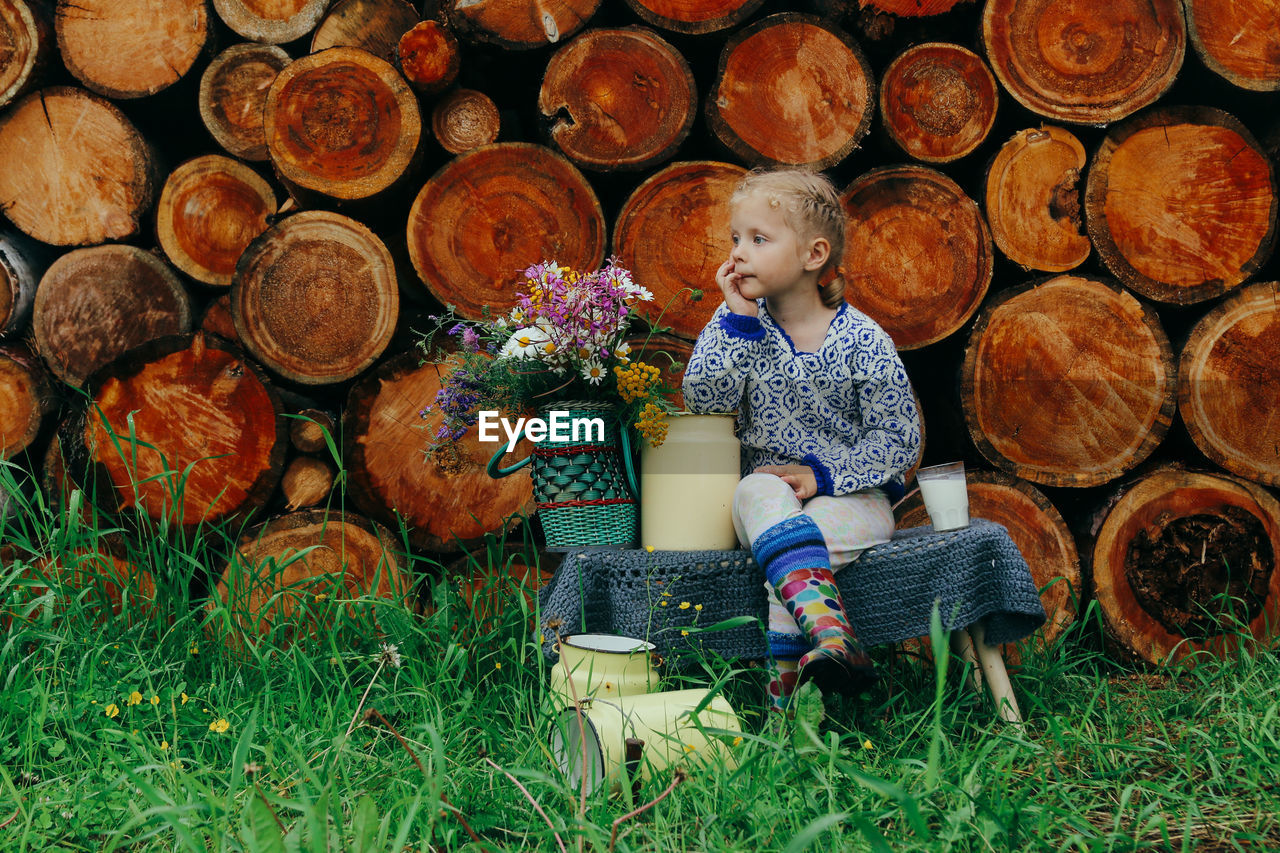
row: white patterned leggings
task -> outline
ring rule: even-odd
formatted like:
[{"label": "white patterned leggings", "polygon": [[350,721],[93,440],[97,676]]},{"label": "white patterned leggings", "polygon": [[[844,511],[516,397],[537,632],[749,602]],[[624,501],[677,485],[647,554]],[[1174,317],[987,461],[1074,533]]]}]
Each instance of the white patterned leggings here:
[{"label": "white patterned leggings", "polygon": [[[879,488],[838,496],[815,496],[802,503],[789,485],[775,474],[753,473],[742,479],[736,490],[732,510],[733,523],[740,543],[749,548],[761,533],[776,524],[801,514],[809,516],[820,530],[826,542],[832,570],[839,569],[855,559],[867,548],[890,540],[895,524],[888,497]],[[770,603],[768,631],[783,634],[794,635],[802,633],[770,584],[765,581]]]}]

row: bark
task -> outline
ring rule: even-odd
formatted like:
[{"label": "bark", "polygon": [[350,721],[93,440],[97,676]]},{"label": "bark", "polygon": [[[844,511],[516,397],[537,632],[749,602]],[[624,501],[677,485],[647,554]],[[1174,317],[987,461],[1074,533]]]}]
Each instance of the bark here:
[{"label": "bark", "polygon": [[433,109],[431,119],[433,135],[444,150],[452,154],[460,154],[497,141],[500,129],[500,114],[492,100],[483,93],[473,89],[459,88],[440,98]]},{"label": "bark", "polygon": [[[408,352],[390,360],[355,386],[348,397],[343,419],[343,456],[347,466],[349,494],[361,511],[394,527],[403,519],[410,542],[418,547],[446,553],[480,544],[485,534],[509,530],[534,511],[532,481],[524,471],[498,480],[489,477],[485,466],[500,445],[479,441],[476,426],[457,444],[456,452],[428,460],[422,455],[441,422],[438,411],[422,417],[420,410],[432,403],[448,372],[435,363],[420,364],[417,355]],[[530,448],[525,441],[516,452]]]},{"label": "bark", "polygon": [[69,87],[51,87],[31,94],[0,115],[0,208],[14,225],[28,235],[48,244],[67,246],[88,245],[137,236],[140,218],[152,202],[157,182],[152,151],[137,130],[115,106],[83,90]]},{"label": "bark", "polygon": [[47,266],[47,253],[40,245],[18,233],[8,229],[0,228],[0,342],[7,338],[13,338],[24,329],[30,318],[38,283]]},{"label": "bark", "polygon": [[39,359],[33,355],[27,347],[19,344],[0,344],[0,461],[9,459],[23,452],[36,440],[47,417],[55,408],[51,383]]},{"label": "bark", "polygon": [[216,590],[216,602],[226,606],[238,627],[226,639],[234,651],[264,640],[283,647],[304,638],[353,643],[378,632],[376,609],[358,606],[353,600],[368,597],[403,601],[409,592],[410,578],[400,562],[394,539],[386,529],[353,513],[305,509],[275,518],[248,532],[238,543],[235,554],[223,569]]},{"label": "bark", "polygon": [[336,383],[352,378],[371,365],[389,344],[398,318],[399,297],[393,260],[386,246],[367,227],[348,217],[325,211],[305,211],[286,218],[257,237],[240,257],[232,284],[231,311],[237,334],[251,354],[272,371],[293,381],[309,385]]},{"label": "bark", "polygon": [[[90,382],[88,413],[70,422],[62,446],[80,448],[71,470],[78,481],[96,487],[99,504],[113,511],[135,508],[155,521],[167,516],[173,526],[187,527],[236,520],[262,506],[275,490],[283,467],[285,445],[278,398],[257,367],[227,342],[199,333],[165,338],[135,349],[99,372]],[[81,465],[80,454],[87,453],[88,466]]]},{"label": "bark", "polygon": [[295,60],[280,71],[268,91],[262,119],[272,165],[286,182],[340,200],[365,199],[384,191],[405,175],[417,151],[423,125],[415,97],[401,75],[387,62],[356,48],[336,47]]},{"label": "bark", "polygon": [[127,351],[150,340],[191,330],[192,321],[191,300],[174,271],[154,254],[131,246],[117,244],[74,250],[54,262],[43,277],[34,304],[32,333],[40,354],[58,379],[78,388],[94,372]]},{"label": "bark", "polygon": [[980,57],[959,45],[933,41],[911,47],[896,58],[885,72],[880,89],[881,115],[890,138],[908,156],[926,163],[943,163],[953,161],[973,152],[986,138],[994,124],[998,102],[998,90],[995,78]]},{"label": "bark", "polygon": [[1258,640],[1265,644],[1274,641],[1280,621],[1280,572],[1274,571],[1280,548],[1280,503],[1261,486],[1228,475],[1164,467],[1128,485],[1119,498],[1098,512],[1087,549],[1093,587],[1109,638],[1131,654],[1152,663],[1174,662],[1203,649],[1222,656]]},{"label": "bark", "polygon": [[[459,42],[448,27],[435,21],[423,21],[405,32],[399,40],[396,51],[397,61],[401,71],[411,85],[421,94],[435,94],[449,87],[457,77],[461,67]],[[496,108],[494,125],[496,129]]]},{"label": "bark", "polygon": [[841,195],[848,218],[847,239],[843,257],[849,301],[873,318],[888,332],[900,350],[916,349],[938,341],[955,332],[972,316],[988,290],[993,274],[993,251],[990,234],[977,206],[954,181],[939,172],[918,165],[876,168],[855,180]]},{"label": "bark", "polygon": [[213,5],[218,15],[230,28],[243,37],[251,41],[274,44],[282,44],[300,39],[317,27],[331,0],[213,0]]},{"label": "bark", "polygon": [[1280,89],[1280,26],[1276,25],[1280,13],[1274,0],[1187,0],[1185,7],[1189,37],[1192,44],[1206,65],[1213,71],[1234,85],[1254,91],[1275,91]]},{"label": "bark", "polygon": [[698,35],[728,29],[739,25],[756,12],[763,4],[763,0],[627,0],[627,4],[641,19],[654,26],[680,33]]},{"label": "bark", "polygon": [[985,186],[985,211],[994,242],[1007,257],[1024,268],[1063,273],[1078,266],[1089,256],[1092,245],[1083,231],[1084,223],[1078,185],[1086,160],[1084,147],[1076,137],[1061,127],[1045,126],[1019,131],[1000,149],[987,172]]},{"label": "bark", "polygon": [[868,64],[855,40],[831,23],[810,15],[779,13],[760,20],[732,35],[721,53],[718,72],[706,105],[707,119],[714,133],[731,152],[753,164],[789,164],[825,169],[844,159],[868,132],[874,108],[874,81]]},{"label": "bark", "polygon": [[398,44],[402,36],[420,22],[421,18],[413,5],[405,0],[341,0],[335,3],[313,34],[310,49],[312,53],[332,47],[342,46],[359,48],[390,63],[395,64]]},{"label": "bark", "polygon": [[[1047,648],[1053,645],[1077,616],[1075,602],[1083,596],[1079,556],[1073,535],[1062,515],[1045,495],[1029,483],[999,472],[966,470],[970,517],[990,520],[1004,526],[1026,561],[1049,619],[1035,637],[1026,642]],[[930,522],[917,487],[894,509],[899,529],[920,526]],[[1006,659],[1018,659],[1018,646],[1007,646],[1004,651]]]},{"label": "bark", "polygon": [[[732,246],[729,233],[729,198],[746,172],[739,165],[710,161],[688,161],[673,164],[655,173],[636,188],[622,206],[613,231],[613,252],[655,296],[654,301],[643,308],[649,320],[669,327],[675,335],[695,340],[722,300],[714,280],[718,267],[727,259]],[[704,295],[697,301],[682,289],[701,289]]]},{"label": "bark", "polygon": [[250,242],[267,228],[269,220],[277,213],[277,201],[271,186],[251,169],[243,164],[219,155],[205,155],[183,163],[170,174],[162,190],[157,210],[157,240],[172,263],[184,273],[205,284],[222,287],[230,286],[237,261]]},{"label": "bark", "polygon": [[623,29],[591,29],[553,54],[544,75],[537,108],[551,124],[550,139],[568,157],[580,166],[602,171],[643,169],[670,158],[689,134],[696,111],[696,91],[693,75],[686,60],[674,47],[647,28],[635,27]]},{"label": "bark", "polygon": [[188,73],[202,54],[208,37],[208,20],[205,0],[167,0],[163,4],[144,0],[59,0],[56,13],[56,30],[59,49],[65,66],[88,89],[112,99],[135,98],[154,94],[174,84]]},{"label": "bark", "polygon": [[0,109],[19,99],[35,87],[47,68],[55,45],[55,38],[44,3],[29,0],[0,0],[0,45],[4,45],[4,58],[0,63]]},{"label": "bark", "polygon": [[265,161],[269,159],[263,120],[263,111],[268,91],[281,70],[292,61],[289,54],[276,45],[236,44],[219,53],[203,72],[198,99],[201,120],[217,144],[233,156],[250,161]]},{"label": "bark", "polygon": [[1171,347],[1156,315],[1115,284],[1071,275],[1062,275],[1003,290],[981,313],[970,336],[962,370],[961,397],[970,436],[987,461],[1009,473],[1042,485],[1085,487],[1109,482],[1145,459],[1168,433],[1176,400],[1176,372]]},{"label": "bark", "polygon": [[1276,242],[1277,188],[1274,170],[1263,149],[1240,121],[1225,112],[1206,107],[1169,107],[1149,111],[1112,129],[1098,149],[1090,168],[1085,203],[1089,234],[1103,262],[1122,282],[1148,298],[1183,305],[1221,296],[1252,276],[1270,257]]},{"label": "bark", "polygon": [[1193,329],[1179,357],[1179,411],[1195,444],[1214,462],[1235,474],[1274,487],[1280,487],[1280,408],[1276,404],[1280,380],[1280,283],[1268,282],[1249,286],[1234,293],[1207,313]]},{"label": "bark", "polygon": [[553,259],[574,269],[596,269],[603,260],[606,228],[600,204],[591,185],[571,163],[546,147],[524,143],[499,143],[472,150],[450,161],[428,180],[413,202],[407,226],[408,249],[413,266],[431,293],[443,304],[454,304],[460,316],[478,320],[487,304],[501,312],[514,302],[514,293],[524,284],[523,270],[532,264]]},{"label": "bark", "polygon": [[982,35],[991,68],[1012,96],[1030,110],[1054,120],[1083,124],[1102,124],[1116,121],[1155,101],[1170,88],[1182,64],[1187,42],[1181,0],[1117,0],[1105,4],[1059,3],[1049,0],[991,0],[983,8]]},{"label": "bark", "polygon": [[448,0],[444,5],[448,20],[458,32],[475,41],[492,44],[511,50],[531,49],[557,43],[570,37],[583,27],[600,6],[600,0]]}]

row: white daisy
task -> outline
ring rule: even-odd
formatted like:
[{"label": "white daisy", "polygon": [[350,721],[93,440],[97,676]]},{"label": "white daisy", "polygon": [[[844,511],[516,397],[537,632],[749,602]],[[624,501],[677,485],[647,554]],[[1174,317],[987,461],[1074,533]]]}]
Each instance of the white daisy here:
[{"label": "white daisy", "polygon": [[589,383],[594,385],[599,384],[604,379],[606,371],[602,363],[597,359],[592,359],[583,366],[582,375]]}]

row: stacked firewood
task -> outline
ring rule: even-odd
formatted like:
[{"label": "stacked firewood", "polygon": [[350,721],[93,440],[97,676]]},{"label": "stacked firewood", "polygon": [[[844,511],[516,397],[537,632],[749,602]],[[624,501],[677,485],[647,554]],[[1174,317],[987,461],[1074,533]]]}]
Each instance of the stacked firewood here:
[{"label": "stacked firewood", "polygon": [[[419,6],[400,0],[0,0],[0,457],[19,461],[51,489],[84,488],[108,511],[131,507],[182,526],[335,505],[340,493],[373,522],[405,531],[410,548],[442,555],[514,526],[532,507],[528,478],[489,479],[483,468],[493,448],[471,437],[445,465],[421,460],[441,368],[422,362],[414,333],[444,304],[469,317],[510,305],[524,267],[543,258],[586,269],[615,254],[668,308],[660,344],[681,361],[715,307],[714,271],[728,252],[726,197],[749,166],[785,163],[826,170],[842,189],[848,217],[848,299],[888,330],[906,361],[927,421],[923,463],[966,459],[973,513],[1006,524],[1045,590],[1051,641],[1094,594],[1117,642],[1148,660],[1231,643],[1280,623],[1280,288],[1272,259],[1276,238],[1280,25],[1274,0],[1202,0],[1057,4],[1042,0],[816,0],[782,5],[753,0],[451,0]],[[916,494],[898,508],[902,525],[926,521]],[[1223,634],[1228,610],[1243,628]]]}]

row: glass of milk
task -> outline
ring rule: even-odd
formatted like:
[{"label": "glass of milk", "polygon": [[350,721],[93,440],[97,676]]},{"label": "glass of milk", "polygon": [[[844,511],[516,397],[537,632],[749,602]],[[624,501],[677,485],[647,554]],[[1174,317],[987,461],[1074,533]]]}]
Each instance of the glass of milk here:
[{"label": "glass of milk", "polygon": [[968,497],[963,462],[954,462],[919,469],[915,476],[928,514],[935,532],[959,529],[969,526]]}]

